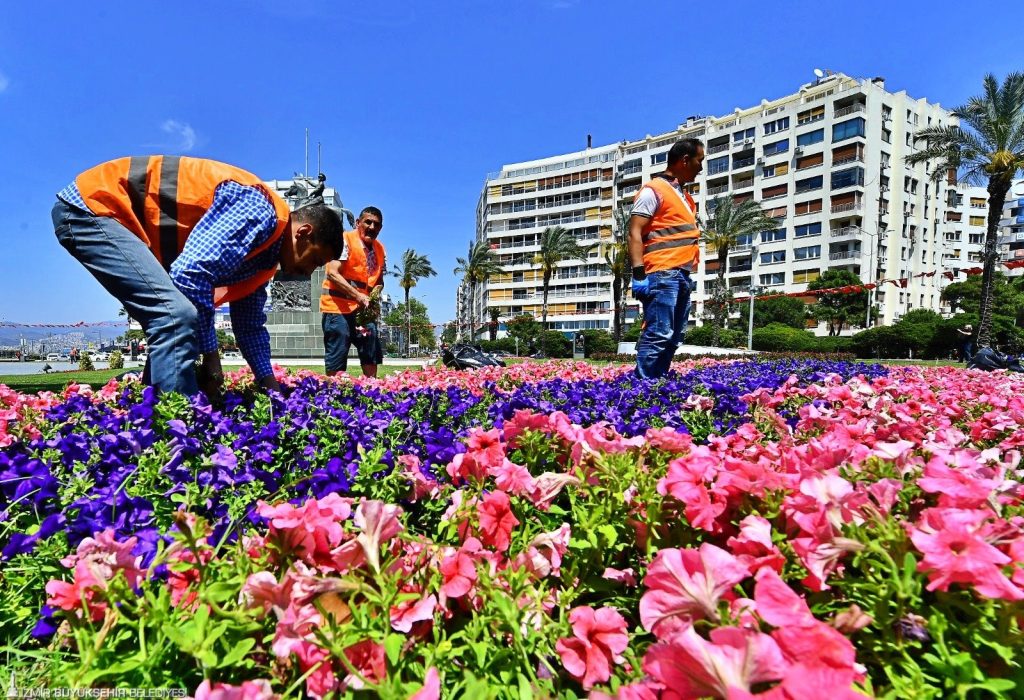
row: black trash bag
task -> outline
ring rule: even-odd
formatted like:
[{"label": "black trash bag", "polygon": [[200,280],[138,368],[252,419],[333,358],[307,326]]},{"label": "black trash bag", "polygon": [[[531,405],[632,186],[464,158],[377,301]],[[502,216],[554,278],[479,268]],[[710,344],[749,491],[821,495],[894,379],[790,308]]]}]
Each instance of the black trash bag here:
[{"label": "black trash bag", "polygon": [[973,369],[978,369],[986,371],[991,371],[999,369],[1005,369],[1016,372],[1024,372],[1024,367],[1022,367],[1018,358],[1014,356],[1008,356],[992,348],[985,347],[978,350],[970,360],[967,367]]},{"label": "black trash bag", "polygon": [[456,344],[449,347],[442,347],[441,357],[442,363],[447,367],[458,370],[473,369],[489,366],[505,367],[506,363],[494,355],[484,352],[477,346],[465,344]]}]

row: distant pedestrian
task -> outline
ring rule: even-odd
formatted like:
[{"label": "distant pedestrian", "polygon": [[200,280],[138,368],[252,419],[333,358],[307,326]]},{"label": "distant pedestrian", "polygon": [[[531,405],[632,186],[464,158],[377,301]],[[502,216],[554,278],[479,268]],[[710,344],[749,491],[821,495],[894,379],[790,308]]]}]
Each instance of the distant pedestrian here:
[{"label": "distant pedestrian", "polygon": [[125,307],[129,317],[141,323],[149,357],[143,377],[157,389],[195,395],[200,388],[211,394],[219,392],[223,379],[214,324],[214,306],[230,301],[233,331],[258,383],[265,388],[279,389],[270,364],[270,340],[265,325],[266,286],[280,267],[285,273],[306,275],[341,254],[343,225],[339,213],[321,204],[291,212],[286,202],[253,174],[227,164],[196,158],[157,155],[116,159],[84,171],[60,193],[51,213],[58,241]]},{"label": "distant pedestrian", "polygon": [[642,304],[645,324],[637,345],[637,374],[643,378],[659,378],[668,371],[674,354],[682,340],[688,321],[691,293],[695,287],[692,276],[696,271],[699,260],[699,235],[696,204],[684,186],[694,181],[701,171],[705,155],[703,144],[695,139],[683,139],[672,146],[667,155],[667,171],[654,176],[636,195],[629,220],[628,250],[632,268],[632,294]]},{"label": "distant pedestrian", "polygon": [[974,352],[974,333],[972,324],[968,324],[957,329],[958,353],[960,362],[967,363],[971,362]]}]

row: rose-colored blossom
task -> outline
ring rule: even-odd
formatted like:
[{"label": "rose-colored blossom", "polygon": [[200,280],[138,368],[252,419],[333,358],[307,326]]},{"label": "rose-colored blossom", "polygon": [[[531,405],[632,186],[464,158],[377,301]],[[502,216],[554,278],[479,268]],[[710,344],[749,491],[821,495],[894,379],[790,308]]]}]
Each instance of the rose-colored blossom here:
[{"label": "rose-colored blossom", "polygon": [[480,534],[480,538],[483,544],[503,552],[509,548],[511,532],[520,522],[512,512],[510,500],[504,491],[494,491],[485,495],[479,504],[478,511]]},{"label": "rose-colored blossom", "polygon": [[425,675],[423,687],[410,696],[409,700],[439,700],[441,687],[439,674],[436,666],[431,666]]},{"label": "rose-colored blossom", "polygon": [[622,653],[628,645],[627,622],[614,608],[605,607],[595,610],[589,607],[577,607],[570,611],[569,618],[574,636],[557,640],[556,649],[566,670],[588,690],[596,684],[606,682],[611,676],[611,665],[623,663]]},{"label": "rose-colored blossom", "polygon": [[222,683],[212,683],[208,680],[204,680],[195,691],[195,700],[274,700],[279,696],[273,692],[270,681],[263,679],[244,681],[238,686]]}]

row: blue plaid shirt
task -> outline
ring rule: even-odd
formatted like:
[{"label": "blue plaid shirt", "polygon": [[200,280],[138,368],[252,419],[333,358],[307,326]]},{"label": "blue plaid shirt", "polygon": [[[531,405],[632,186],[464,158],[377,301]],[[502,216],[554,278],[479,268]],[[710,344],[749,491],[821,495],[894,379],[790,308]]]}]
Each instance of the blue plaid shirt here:
[{"label": "blue plaid shirt", "polygon": [[[245,280],[260,271],[277,267],[282,243],[280,239],[251,260],[244,260],[250,251],[264,243],[274,231],[278,222],[275,207],[258,188],[227,181],[217,186],[211,207],[192,230],[181,253],[171,266],[170,275],[175,285],[197,308],[199,319],[198,339],[201,353],[212,352],[218,349],[214,321],[213,291],[215,287],[225,286]],[[248,296],[230,303],[232,328],[241,351],[258,380],[272,374],[269,334],[265,327],[267,291],[264,285]],[[74,181],[57,195],[65,202],[89,211],[76,186]]]}]

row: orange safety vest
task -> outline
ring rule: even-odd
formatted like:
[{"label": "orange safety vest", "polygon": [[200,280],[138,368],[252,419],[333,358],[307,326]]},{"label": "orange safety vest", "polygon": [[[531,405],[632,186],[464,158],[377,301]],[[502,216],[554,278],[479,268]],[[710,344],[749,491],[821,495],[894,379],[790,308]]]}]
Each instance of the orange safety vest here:
[{"label": "orange safety vest", "polygon": [[[140,238],[147,245],[166,271],[181,252],[189,235],[211,206],[217,186],[227,181],[260,188],[275,207],[278,223],[269,239],[247,253],[247,260],[263,252],[279,240],[287,228],[290,215],[288,204],[253,174],[230,165],[210,160],[186,157],[157,155],[120,158],[101,164],[83,172],[75,180],[86,206],[96,215],[112,217]],[[216,288],[214,296],[215,305],[242,299],[269,282],[277,270],[276,266],[229,286]]]},{"label": "orange safety vest", "polygon": [[[340,273],[351,285],[364,294],[369,294],[382,278],[385,265],[385,252],[381,242],[374,240],[373,245],[377,266],[371,275],[368,270],[366,251],[358,230],[344,232],[348,257],[342,264]],[[358,310],[359,306],[356,300],[349,298],[329,280],[325,278],[319,306],[321,313],[349,314]]]},{"label": "orange safety vest", "polygon": [[664,177],[656,176],[643,187],[652,188],[661,203],[657,210],[644,226],[642,232],[644,269],[646,273],[680,268],[694,273],[699,261],[699,232],[696,221],[696,205],[689,193],[684,190],[685,204],[676,189]]}]

